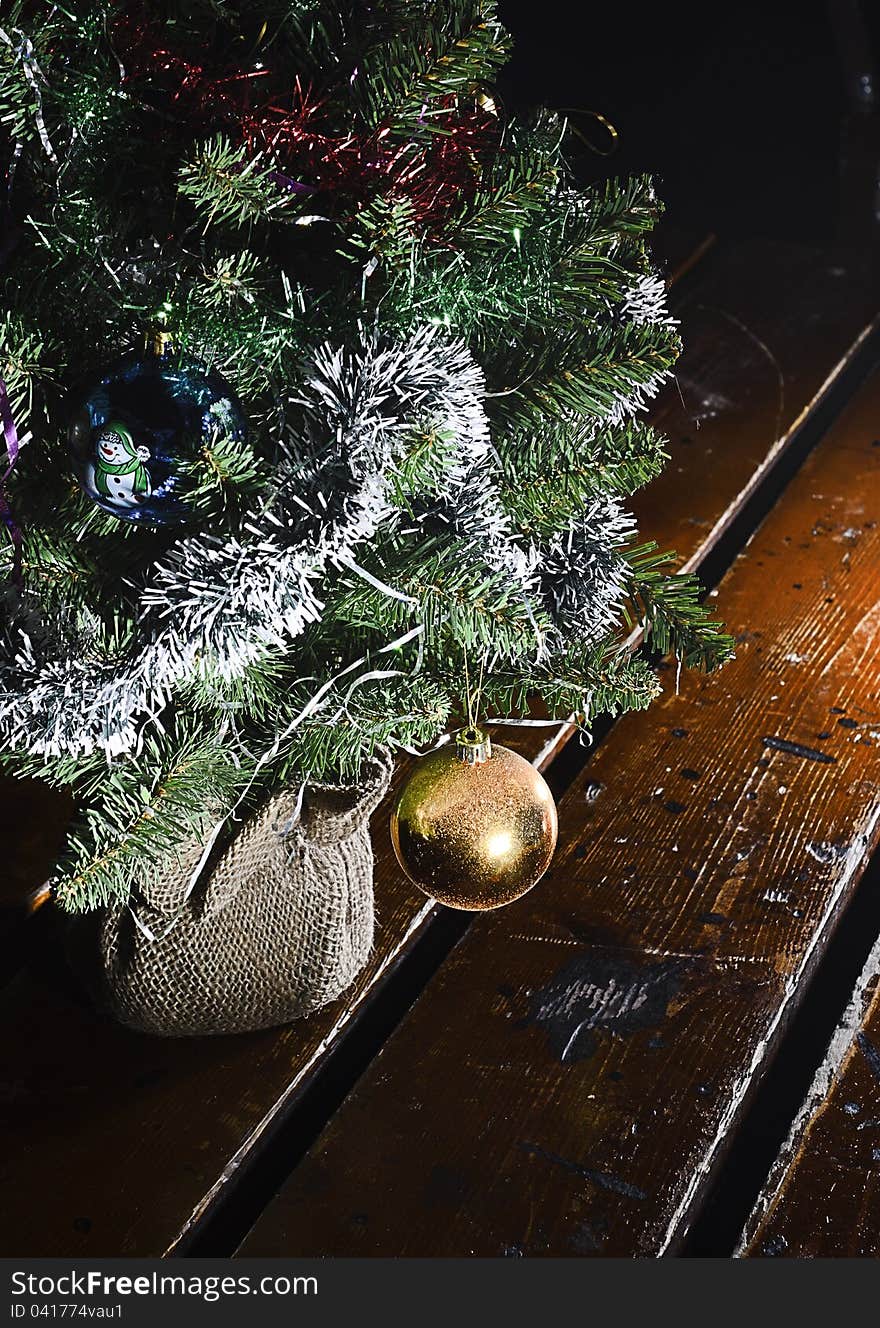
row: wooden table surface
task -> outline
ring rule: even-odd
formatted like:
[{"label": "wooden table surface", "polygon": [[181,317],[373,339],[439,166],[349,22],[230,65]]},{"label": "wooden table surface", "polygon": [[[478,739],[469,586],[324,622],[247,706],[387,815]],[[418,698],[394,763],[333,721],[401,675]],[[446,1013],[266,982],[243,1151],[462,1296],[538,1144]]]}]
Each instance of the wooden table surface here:
[{"label": "wooden table surface", "polygon": [[19,900],[44,877],[63,828],[63,807],[17,789],[0,828],[14,845],[1,896],[13,928],[0,1016],[5,1031],[1,1243],[4,1254],[102,1255],[188,1253],[306,1254],[657,1254],[678,1249],[692,1217],[709,1195],[726,1146],[860,876],[875,838],[878,815],[872,712],[877,707],[880,526],[880,388],[871,370],[878,291],[861,262],[765,242],[701,245],[677,256],[675,302],[686,346],[675,380],[650,414],[670,438],[671,466],[637,501],[641,530],[710,575],[741,552],[718,590],[717,607],[739,637],[738,661],[710,679],[665,672],[665,694],[652,712],[618,721],[590,757],[563,744],[568,731],[521,730],[513,740],[562,789],[560,849],[548,879],[519,905],[472,921],[451,916],[417,894],[400,875],[387,838],[387,805],[374,820],[379,928],[374,956],[353,989],[319,1016],[281,1030],[231,1038],[167,1041],[126,1032],[96,1013],[69,981],[44,911],[21,933]]}]

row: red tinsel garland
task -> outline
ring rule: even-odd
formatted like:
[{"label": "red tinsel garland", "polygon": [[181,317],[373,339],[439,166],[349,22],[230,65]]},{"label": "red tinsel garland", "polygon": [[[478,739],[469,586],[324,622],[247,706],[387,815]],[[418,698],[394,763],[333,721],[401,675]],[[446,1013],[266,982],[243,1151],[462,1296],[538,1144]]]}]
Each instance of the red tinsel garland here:
[{"label": "red tinsel garland", "polygon": [[332,131],[322,120],[323,98],[296,79],[292,91],[285,94],[277,71],[256,61],[249,69],[230,65],[215,71],[182,52],[170,49],[166,33],[144,19],[141,7],[124,9],[112,29],[113,44],[123,69],[123,81],[140,99],[199,132],[222,130],[253,154],[264,154],[277,174],[279,188],[332,198],[338,211],[358,206],[378,196],[406,202],[426,238],[439,237],[451,213],[457,212],[479,183],[481,159],[498,143],[500,128],[497,117],[477,104],[448,97],[431,102],[431,129],[420,139],[401,140],[388,124],[368,134]]},{"label": "red tinsel garland", "polygon": [[442,132],[424,136],[427,141],[401,140],[387,125],[368,135],[330,133],[321,127],[321,105],[297,84],[290,107],[272,103],[244,116],[239,126],[241,138],[251,152],[265,152],[294,185],[362,202],[381,194],[391,199],[406,199],[415,219],[428,231],[434,231],[476,186],[480,175],[480,160],[498,136],[498,120],[478,108],[462,107],[451,98],[434,106],[446,112],[431,119],[441,124]]}]

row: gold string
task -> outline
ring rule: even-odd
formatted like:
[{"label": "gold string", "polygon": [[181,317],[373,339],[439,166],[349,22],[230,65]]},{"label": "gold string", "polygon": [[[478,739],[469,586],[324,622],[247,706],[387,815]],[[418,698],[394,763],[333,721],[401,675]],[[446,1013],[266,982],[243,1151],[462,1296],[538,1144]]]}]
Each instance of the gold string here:
[{"label": "gold string", "polygon": [[486,658],[484,653],[480,661],[480,670],[477,688],[476,705],[476,709],[477,717],[479,717],[482,701],[482,695]]},{"label": "gold string", "polygon": [[471,692],[469,675],[468,656],[467,646],[465,645],[463,650],[466,691],[467,723],[470,729],[474,728],[473,715],[472,696]]},{"label": "gold string", "polygon": [[559,108],[560,113],[570,117],[576,115],[590,117],[605,130],[609,139],[608,147],[598,146],[579,126],[570,120],[570,129],[596,156],[607,157],[612,155],[618,150],[620,139],[619,132],[611,121],[598,111],[581,108]]}]

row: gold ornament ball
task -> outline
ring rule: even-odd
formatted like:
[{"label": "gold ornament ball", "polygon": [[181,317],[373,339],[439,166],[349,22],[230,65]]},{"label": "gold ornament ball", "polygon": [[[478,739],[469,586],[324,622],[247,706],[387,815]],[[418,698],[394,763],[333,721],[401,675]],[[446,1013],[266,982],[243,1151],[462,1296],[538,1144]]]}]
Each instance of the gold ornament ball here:
[{"label": "gold ornament ball", "polygon": [[399,791],[391,815],[391,836],[397,859],[409,879],[431,897],[455,909],[477,911],[499,908],[526,894],[546,872],[556,847],[558,824],[554,799],[543,777],[527,760],[508,748],[492,743],[479,729],[461,730],[455,741],[421,758]]}]

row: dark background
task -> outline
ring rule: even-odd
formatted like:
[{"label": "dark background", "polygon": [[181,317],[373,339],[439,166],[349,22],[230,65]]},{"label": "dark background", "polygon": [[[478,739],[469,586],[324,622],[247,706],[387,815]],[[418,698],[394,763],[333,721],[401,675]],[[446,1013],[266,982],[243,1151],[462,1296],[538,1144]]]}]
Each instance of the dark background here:
[{"label": "dark background", "polygon": [[[839,236],[843,213],[875,211],[865,184],[866,124],[873,106],[865,88],[856,86],[859,19],[871,40],[862,50],[863,66],[878,48],[879,0],[805,0],[801,3],[746,0],[633,4],[623,0],[501,0],[501,14],[515,38],[514,58],[502,77],[501,92],[510,110],[537,104],[601,111],[619,130],[620,147],[606,160],[584,151],[577,171],[588,178],[646,169],[654,175],[672,225],[722,234],[760,234],[825,245]],[[602,140],[602,130],[583,117],[576,122]]]}]

